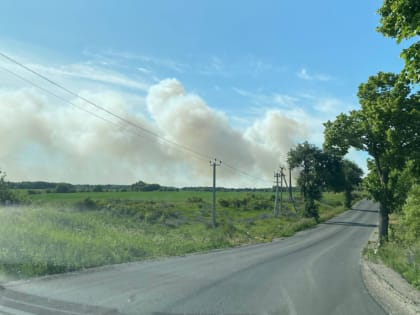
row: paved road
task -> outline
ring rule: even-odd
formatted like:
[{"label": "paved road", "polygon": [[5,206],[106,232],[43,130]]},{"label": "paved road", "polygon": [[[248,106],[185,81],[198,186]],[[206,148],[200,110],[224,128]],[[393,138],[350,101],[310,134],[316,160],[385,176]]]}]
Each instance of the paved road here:
[{"label": "paved road", "polygon": [[82,314],[86,313],[101,314],[286,314],[356,314],[385,314],[381,307],[368,294],[362,280],[360,270],[360,251],[377,223],[377,207],[369,201],[362,201],[356,205],[354,210],[348,211],[328,222],[289,238],[271,243],[152,261],[108,267],[99,270],[24,282],[6,284],[4,289],[0,291],[0,314]]}]

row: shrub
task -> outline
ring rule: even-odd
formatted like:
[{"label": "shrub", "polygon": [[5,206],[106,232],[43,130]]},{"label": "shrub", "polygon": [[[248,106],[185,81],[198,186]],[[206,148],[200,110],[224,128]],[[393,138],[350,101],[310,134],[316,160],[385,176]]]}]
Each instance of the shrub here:
[{"label": "shrub", "polygon": [[10,189],[8,184],[5,180],[6,176],[4,172],[0,171],[0,203],[18,203],[19,201],[19,197]]},{"label": "shrub", "polygon": [[41,193],[41,191],[32,189],[28,189],[30,190],[27,190],[28,195],[42,194]]},{"label": "shrub", "polygon": [[187,202],[194,203],[199,203],[203,202],[203,199],[201,197],[193,196],[192,197],[188,197],[187,200]]},{"label": "shrub", "polygon": [[98,208],[97,202],[96,202],[89,197],[87,197],[82,201],[77,204],[79,210],[94,210]]},{"label": "shrub", "polygon": [[230,204],[228,200],[224,199],[219,199],[218,202],[221,207],[229,207],[229,203]]},{"label": "shrub", "polygon": [[403,225],[406,231],[405,234],[407,241],[412,242],[420,239],[420,185],[414,185],[410,191],[405,205],[403,207]]}]

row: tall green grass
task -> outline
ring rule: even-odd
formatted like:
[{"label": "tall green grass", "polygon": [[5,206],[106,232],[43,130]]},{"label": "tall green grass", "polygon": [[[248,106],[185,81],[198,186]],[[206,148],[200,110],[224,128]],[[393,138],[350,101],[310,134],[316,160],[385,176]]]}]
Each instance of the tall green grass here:
[{"label": "tall green grass", "polygon": [[418,289],[420,289],[420,185],[413,185],[410,190],[401,212],[392,214],[390,218],[390,226],[389,241],[383,244],[379,250],[378,255],[383,262],[398,272],[409,282]]},{"label": "tall green grass", "polygon": [[[284,202],[288,211],[278,218],[272,217],[271,194],[256,195],[232,193],[223,195],[227,198],[245,198],[249,202],[242,208],[218,207],[217,219],[219,224],[216,229],[211,229],[211,206],[206,196],[199,194],[183,194],[181,199],[176,192],[167,192],[166,198],[146,200],[131,199],[123,200],[125,193],[118,193],[119,199],[106,198],[94,199],[97,195],[82,195],[77,199],[58,202],[51,197],[50,201],[39,201],[29,206],[0,208],[0,272],[19,278],[73,271],[93,267],[165,256],[179,255],[216,248],[232,247],[242,244],[270,241],[274,238],[293,235],[297,231],[316,225],[314,220],[302,217],[293,212],[291,204]],[[321,219],[325,220],[343,211],[343,207],[331,205],[341,203],[345,200],[342,195],[325,196],[327,203],[321,203],[320,211]]]},{"label": "tall green grass", "polygon": [[411,284],[416,288],[420,290],[420,241],[413,244],[401,244],[394,242],[388,242],[379,248],[378,253],[381,260],[387,265],[399,273]]}]

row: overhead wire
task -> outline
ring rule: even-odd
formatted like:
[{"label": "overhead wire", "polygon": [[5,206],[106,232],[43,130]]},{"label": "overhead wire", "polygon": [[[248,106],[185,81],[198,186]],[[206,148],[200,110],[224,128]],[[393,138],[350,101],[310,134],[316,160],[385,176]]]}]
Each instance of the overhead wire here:
[{"label": "overhead wire", "polygon": [[260,177],[258,177],[254,175],[248,174],[250,173],[241,170],[227,163],[224,162],[220,165],[226,167],[244,176],[246,176],[255,180],[266,183],[270,182],[271,184],[271,181],[264,179]]},{"label": "overhead wire", "polygon": [[[52,92],[45,88],[28,79],[27,79],[20,75],[4,67],[0,66],[0,69],[10,74],[31,85],[39,89],[45,93],[50,95],[58,99],[63,102],[71,105],[97,118],[105,122],[112,124],[116,126],[120,126],[119,124],[106,118],[101,116],[96,113],[89,110],[73,102],[68,100],[53,92]],[[134,129],[131,131],[134,131],[137,135],[141,136],[145,135],[140,133],[138,129]],[[195,156],[193,156],[196,158],[207,161],[208,160],[200,157]],[[148,136],[155,137],[155,136],[151,134],[147,134]],[[177,148],[177,149],[182,151],[182,148]]]},{"label": "overhead wire", "polygon": [[[135,128],[136,132],[139,136],[146,134],[149,136],[154,137],[180,150],[183,150],[193,154],[197,158],[208,161],[213,159],[211,156],[199,152],[177,142],[168,139],[144,127],[109,110],[86,98],[58,83],[9,56],[1,52],[0,51],[0,56],[40,78],[54,86],[79,99],[85,102],[103,112]],[[72,102],[57,94],[52,92],[28,79],[10,70],[0,66],[0,69],[41,90],[45,93],[55,97],[63,102],[67,103],[95,117],[104,121],[118,126],[118,124]],[[252,175],[233,166],[228,163],[224,162],[222,165],[244,176],[263,182],[272,182],[265,179]],[[139,133],[140,130],[142,134]]]},{"label": "overhead wire", "polygon": [[108,123],[114,124],[117,125],[116,123],[101,116],[97,115],[97,114],[74,103],[46,89],[30,80],[29,80],[10,70],[4,67],[0,66],[0,69],[12,75],[29,84],[39,89],[45,93],[55,97],[65,103],[67,103],[91,115]]},{"label": "overhead wire", "polygon": [[52,80],[36,71],[32,69],[13,58],[1,52],[0,51],[0,56],[21,67],[33,74],[55,86],[61,89],[71,95],[82,100],[87,103],[104,112],[114,117],[145,133],[157,138],[162,141],[166,142],[174,146],[180,147],[184,150],[206,159],[212,158],[211,157],[198,152],[188,147],[163,137],[158,134],[143,127],[135,123],[130,120],[123,117],[122,116],[111,111],[82,96],[75,92]]}]

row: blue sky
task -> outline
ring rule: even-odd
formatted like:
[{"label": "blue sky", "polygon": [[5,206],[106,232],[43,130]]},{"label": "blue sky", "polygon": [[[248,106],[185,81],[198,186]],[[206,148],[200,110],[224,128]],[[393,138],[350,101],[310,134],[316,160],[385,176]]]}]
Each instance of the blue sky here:
[{"label": "blue sky", "polygon": [[[374,30],[380,20],[376,12],[382,1],[237,1],[45,1],[34,2],[22,1],[3,1],[0,16],[0,51],[13,57],[80,94],[94,98],[98,103],[134,119],[165,138],[207,155],[223,157],[232,165],[266,181],[271,181],[272,172],[284,159],[288,148],[299,141],[308,140],[318,145],[322,145],[322,122],[335,117],[338,113],[359,107],[356,95],[358,85],[380,70],[398,72],[403,64],[399,57],[400,47]],[[61,147],[56,143],[75,137],[99,133],[98,129],[77,126],[76,122],[89,124],[92,118],[74,108],[67,104],[59,104],[40,91],[0,70],[1,93],[0,108],[5,116],[33,110],[51,127],[42,139],[29,130],[14,138],[20,145],[4,145],[0,157],[10,178],[16,180],[46,180],[99,183],[114,181],[127,184],[138,178],[176,185],[188,185],[194,177],[193,184],[207,184],[207,173],[193,162],[189,167],[185,156],[174,155],[164,144],[150,158],[140,161],[145,167],[132,167],[140,162],[135,159],[127,159],[117,176],[105,168],[119,157],[111,148],[103,165],[87,148],[68,143],[74,149],[60,153]],[[190,138],[185,132],[196,133],[191,129],[177,129],[180,125],[193,126],[201,121],[213,122],[201,135],[210,144],[201,148],[197,139]],[[261,186],[238,172],[225,177],[225,185]],[[53,88],[2,59],[0,65],[48,89]],[[229,153],[228,139],[249,147],[243,152]],[[21,115],[15,123],[37,127],[33,114],[27,118]],[[176,175],[170,180],[156,173],[163,165]],[[82,175],[76,172],[83,161],[94,161]],[[174,93],[164,104],[160,104],[162,92],[169,89]],[[186,108],[202,114],[180,116],[180,111]],[[364,155],[352,153],[350,157],[363,165]],[[81,102],[60,91],[54,90],[71,102]],[[61,115],[68,118],[59,126],[53,125]],[[102,143],[101,147],[107,154],[108,146],[115,147],[115,143]],[[73,127],[59,132],[54,131],[67,123]],[[1,131],[7,133],[17,127],[9,122],[9,129]],[[272,132],[289,133],[294,133],[275,137]],[[220,134],[226,142],[212,138]],[[30,103],[29,109],[17,108]],[[142,155],[147,149],[132,153]],[[41,107],[31,106],[38,102],[43,103]]]}]

